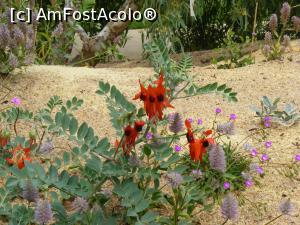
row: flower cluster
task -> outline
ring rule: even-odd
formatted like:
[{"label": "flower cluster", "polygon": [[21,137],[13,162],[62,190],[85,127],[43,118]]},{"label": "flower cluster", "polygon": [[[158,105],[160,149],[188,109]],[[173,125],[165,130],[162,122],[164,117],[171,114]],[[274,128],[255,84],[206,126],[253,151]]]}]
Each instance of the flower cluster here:
[{"label": "flower cluster", "polygon": [[[25,65],[29,65],[33,63],[35,55],[35,42],[34,44],[35,36],[35,29],[34,25],[30,25],[24,22],[20,22],[17,24],[11,24],[9,16],[6,17],[2,24],[0,21],[0,75],[1,73],[5,74],[18,67],[24,66]],[[9,12],[6,13],[9,15]]]},{"label": "flower cluster", "polygon": [[[263,48],[262,47],[262,52],[264,55],[268,60],[279,59],[283,56],[282,55],[286,50],[286,49],[290,47],[290,38],[285,32],[289,27],[289,23],[291,15],[291,6],[286,1],[285,4],[284,2],[280,11],[280,22],[282,25],[281,31],[281,35],[277,35],[278,22],[278,18],[277,14],[272,14],[271,16],[268,24],[270,32],[269,31],[265,32],[264,43],[265,41]],[[299,17],[295,16],[294,15],[291,19],[293,28],[296,32],[296,33],[300,31],[300,21]],[[273,41],[273,37],[278,37],[278,39]]]},{"label": "flower cluster", "polygon": [[164,83],[164,77],[162,73],[161,73],[158,80],[155,82],[156,86],[150,85],[149,84],[147,88],[145,88],[145,86],[140,83],[140,86],[141,90],[134,98],[134,100],[140,99],[144,104],[144,108],[150,120],[156,121],[157,119],[162,120],[163,118],[163,110],[168,107],[174,108],[173,107],[172,105],[171,105],[167,95],[168,90],[165,87],[163,83]]}]

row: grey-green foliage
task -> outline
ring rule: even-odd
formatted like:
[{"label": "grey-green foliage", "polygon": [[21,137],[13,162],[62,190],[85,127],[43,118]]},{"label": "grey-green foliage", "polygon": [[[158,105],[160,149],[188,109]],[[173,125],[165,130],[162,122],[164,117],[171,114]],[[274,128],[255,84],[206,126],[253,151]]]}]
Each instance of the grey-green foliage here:
[{"label": "grey-green foliage", "polygon": [[252,109],[256,114],[258,116],[262,118],[266,116],[270,116],[272,118],[272,122],[274,122],[284,126],[291,126],[295,124],[296,122],[300,120],[300,116],[299,111],[296,105],[292,103],[286,103],[283,109],[282,110],[278,109],[278,103],[280,102],[280,98],[276,98],[273,102],[269,97],[263,95],[261,102],[261,104],[260,108],[255,106],[252,107]]},{"label": "grey-green foliage", "polygon": [[116,132],[120,135],[122,132],[124,125],[129,123],[132,122],[135,117],[135,114],[137,110],[134,104],[133,104],[126,99],[126,98],[114,85],[112,86],[111,87],[109,83],[105,83],[101,81],[100,83],[99,81],[99,88],[96,93],[100,95],[104,95],[106,98],[106,102],[108,106],[108,110],[110,111],[111,121],[113,126],[116,130]]},{"label": "grey-green foliage", "polygon": [[[227,85],[223,84],[214,83],[205,85],[200,85],[195,82],[195,76],[191,76],[190,74],[193,64],[191,55],[183,55],[179,62],[172,60],[169,53],[169,49],[163,40],[155,40],[157,41],[150,42],[145,45],[145,54],[148,56],[151,63],[157,73],[163,72],[166,82],[166,86],[170,89],[171,99],[184,98],[204,94],[213,93],[217,93],[222,95],[230,101],[237,102],[237,93],[233,92],[232,88],[227,87]],[[186,95],[180,95],[183,91]],[[175,89],[179,88],[179,90]]]}]

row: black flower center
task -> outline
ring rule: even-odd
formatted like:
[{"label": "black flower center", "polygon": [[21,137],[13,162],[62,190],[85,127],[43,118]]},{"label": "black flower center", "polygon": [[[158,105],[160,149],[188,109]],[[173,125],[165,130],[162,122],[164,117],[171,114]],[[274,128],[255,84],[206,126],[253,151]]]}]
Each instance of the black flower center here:
[{"label": "black flower center", "polygon": [[155,98],[152,96],[150,96],[149,99],[150,102],[153,103],[155,102]]},{"label": "black flower center", "polygon": [[206,139],[203,143],[203,147],[205,147],[205,148],[209,146],[209,143]]},{"label": "black flower center", "polygon": [[142,101],[146,101],[147,97],[145,94],[141,94],[140,98]]},{"label": "black flower center", "polygon": [[164,101],[164,97],[161,93],[161,95],[157,96],[157,98],[159,102],[163,102]]},{"label": "black flower center", "polygon": [[142,131],[143,127],[142,125],[136,125],[135,128],[136,131],[138,132]]}]

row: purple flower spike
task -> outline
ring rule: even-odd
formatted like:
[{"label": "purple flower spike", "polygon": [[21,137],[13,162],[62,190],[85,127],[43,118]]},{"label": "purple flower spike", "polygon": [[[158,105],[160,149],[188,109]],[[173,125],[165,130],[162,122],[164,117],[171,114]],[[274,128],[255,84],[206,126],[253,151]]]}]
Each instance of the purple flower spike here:
[{"label": "purple flower spike", "polygon": [[222,112],[221,108],[216,108],[215,112],[216,114],[220,114]]},{"label": "purple flower spike", "polygon": [[245,186],[248,188],[252,186],[253,184],[252,180],[246,180],[245,182]]},{"label": "purple flower spike", "polygon": [[298,154],[295,156],[295,160],[298,162],[300,162],[300,154]]},{"label": "purple flower spike", "polygon": [[153,134],[150,132],[148,132],[146,136],[147,141],[148,140],[151,140],[153,138]]},{"label": "purple flower spike", "polygon": [[256,172],[261,175],[265,172],[264,171],[263,168],[258,166],[256,169]]},{"label": "purple flower spike", "polygon": [[230,114],[230,120],[236,120],[237,118],[236,114]]},{"label": "purple flower spike", "polygon": [[230,189],[230,185],[231,187],[230,182],[226,182],[228,181],[224,182],[223,186],[225,190],[226,190]]},{"label": "purple flower spike", "polygon": [[16,104],[14,105],[19,106],[21,104],[21,100],[19,98],[15,97],[13,99],[12,97],[11,103]]},{"label": "purple flower spike", "polygon": [[193,118],[189,118],[188,121],[191,123],[193,123]]},{"label": "purple flower spike", "polygon": [[269,160],[269,156],[267,154],[263,154],[261,157],[262,161],[264,162],[268,160]]},{"label": "purple flower spike", "polygon": [[175,150],[176,152],[180,152],[182,149],[182,147],[178,145],[175,145]]},{"label": "purple flower spike", "polygon": [[268,150],[268,148],[272,147],[272,142],[271,141],[267,141],[265,142],[265,146]]},{"label": "purple flower spike", "polygon": [[202,125],[203,124],[203,120],[202,119],[198,119],[197,123],[198,125]]}]

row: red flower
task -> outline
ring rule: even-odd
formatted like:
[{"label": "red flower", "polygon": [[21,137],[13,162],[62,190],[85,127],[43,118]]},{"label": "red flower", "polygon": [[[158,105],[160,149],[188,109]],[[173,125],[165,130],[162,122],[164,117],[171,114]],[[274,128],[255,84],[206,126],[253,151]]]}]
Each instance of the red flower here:
[{"label": "red flower", "polygon": [[133,127],[130,125],[124,128],[124,139],[122,143],[122,146],[124,154],[128,155],[132,149],[135,145],[136,140],[138,136],[139,132],[141,132],[143,127],[145,124],[145,122],[143,121],[137,121],[134,123],[134,127]]},{"label": "red flower", "polygon": [[144,102],[144,108],[149,118],[150,119],[154,118],[154,119],[158,118],[160,121],[163,117],[163,110],[168,107],[174,108],[173,107],[170,103],[168,97],[167,99],[167,95],[168,89],[167,91],[163,84],[164,80],[164,77],[162,73],[161,73],[158,80],[154,83],[156,83],[156,87],[151,86],[153,85],[148,85],[147,90],[140,82],[140,86],[141,90],[138,94],[137,93],[133,99],[135,100],[139,99]]},{"label": "red flower", "polygon": [[19,169],[23,169],[25,166],[25,161],[27,161],[31,162],[30,153],[30,148],[24,148],[20,145],[13,149],[12,153],[12,157],[10,158],[6,158],[7,163],[10,165],[12,165],[17,164],[17,165]]},{"label": "red flower", "polygon": [[[205,138],[195,139],[194,134],[192,130],[190,121],[186,119],[185,124],[187,128],[187,140],[189,143],[190,154],[190,158],[195,162],[200,160],[201,163],[203,159],[203,157],[206,153],[206,149],[209,145],[214,143],[214,140],[211,138]],[[211,134],[210,130],[209,130],[204,133],[207,136]]]}]

